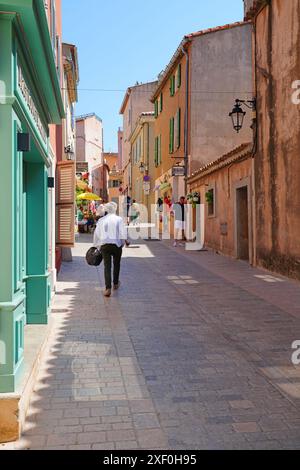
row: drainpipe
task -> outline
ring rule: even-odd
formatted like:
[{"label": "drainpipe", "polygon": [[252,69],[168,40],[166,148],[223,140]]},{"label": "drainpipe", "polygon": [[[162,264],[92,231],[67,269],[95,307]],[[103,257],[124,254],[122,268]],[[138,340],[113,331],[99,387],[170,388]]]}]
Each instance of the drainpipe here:
[{"label": "drainpipe", "polygon": [[189,169],[188,146],[188,133],[189,129],[188,129],[189,107],[189,56],[185,49],[184,50],[184,46],[182,46],[181,49],[182,53],[185,55],[186,59],[186,82],[185,101],[185,105],[184,128],[184,157],[185,179],[185,195],[187,195],[188,191],[188,179]]},{"label": "drainpipe", "polygon": [[[256,232],[257,228],[256,211],[256,190],[255,159],[258,148],[258,131],[259,119],[256,107],[255,114],[255,119],[253,133],[254,131],[254,140],[252,154],[252,218],[252,265],[255,266],[257,265],[257,243]],[[254,83],[255,97],[257,101],[258,95],[258,88],[257,65],[257,36],[256,17],[253,23],[253,56],[254,78]]]}]

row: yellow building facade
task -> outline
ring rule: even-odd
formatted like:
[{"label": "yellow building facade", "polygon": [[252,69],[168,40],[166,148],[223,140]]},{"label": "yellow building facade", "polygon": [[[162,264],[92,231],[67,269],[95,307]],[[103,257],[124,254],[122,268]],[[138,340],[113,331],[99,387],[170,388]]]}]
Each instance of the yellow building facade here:
[{"label": "yellow building facade", "polygon": [[139,116],[134,129],[130,136],[131,153],[130,156],[130,167],[131,195],[133,200],[147,208],[149,216],[151,215],[151,207],[155,202],[155,141],[154,130],[155,120],[153,112],[144,112]]}]

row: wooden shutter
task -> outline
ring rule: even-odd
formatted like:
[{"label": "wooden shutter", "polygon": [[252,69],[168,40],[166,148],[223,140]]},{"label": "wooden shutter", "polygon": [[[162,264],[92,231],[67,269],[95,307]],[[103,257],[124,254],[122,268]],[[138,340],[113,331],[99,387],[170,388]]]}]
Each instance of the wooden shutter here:
[{"label": "wooden shutter", "polygon": [[160,112],[164,111],[163,110],[163,93],[161,93],[160,98]]},{"label": "wooden shutter", "polygon": [[157,119],[158,115],[158,100],[156,100],[155,103],[155,116]]},{"label": "wooden shutter", "polygon": [[178,73],[177,82],[177,87],[180,88],[181,84],[181,63],[180,65],[179,63],[178,68],[177,75]]},{"label": "wooden shutter", "polygon": [[158,164],[158,137],[156,137],[155,140],[155,165],[157,168]]},{"label": "wooden shutter", "polygon": [[174,118],[173,116],[170,120],[170,126],[169,143],[169,153],[173,153],[174,151]]},{"label": "wooden shutter", "polygon": [[158,139],[158,164],[160,165],[162,163],[162,159],[161,144],[161,134]]},{"label": "wooden shutter", "polygon": [[179,108],[177,112],[177,141],[176,143],[177,149],[180,147],[181,141],[181,109]]},{"label": "wooden shutter", "polygon": [[75,224],[75,162],[71,161],[65,161],[63,162],[57,162],[57,169],[56,216],[56,244],[60,247],[74,247],[75,239],[75,232],[74,228]]},{"label": "wooden shutter", "polygon": [[170,95],[173,96],[174,96],[175,92],[175,75],[172,75],[170,79]]}]

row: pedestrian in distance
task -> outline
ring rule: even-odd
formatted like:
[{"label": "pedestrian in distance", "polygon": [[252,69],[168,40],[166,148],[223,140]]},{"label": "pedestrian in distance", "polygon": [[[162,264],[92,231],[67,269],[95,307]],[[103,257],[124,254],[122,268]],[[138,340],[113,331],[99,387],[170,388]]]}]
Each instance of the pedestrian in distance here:
[{"label": "pedestrian in distance", "polygon": [[113,202],[103,205],[104,216],[99,219],[94,235],[94,246],[100,250],[102,254],[104,265],[105,288],[104,295],[106,297],[110,297],[112,289],[112,259],[113,261],[113,289],[116,290],[120,287],[120,281],[119,281],[121,261],[123,246],[128,244],[126,229],[122,218],[116,215],[117,209],[117,204]]},{"label": "pedestrian in distance", "polygon": [[132,225],[137,225],[140,214],[140,210],[139,205],[136,201],[137,200],[133,200],[132,203],[130,210],[131,220]]},{"label": "pedestrian in distance", "polygon": [[173,246],[176,247],[179,242],[179,246],[184,246],[183,239],[184,241],[185,224],[185,220],[186,216],[185,212],[186,206],[186,200],[184,196],[181,196],[179,202],[173,205],[172,213],[173,211],[174,219],[175,219],[174,226],[174,242]]}]

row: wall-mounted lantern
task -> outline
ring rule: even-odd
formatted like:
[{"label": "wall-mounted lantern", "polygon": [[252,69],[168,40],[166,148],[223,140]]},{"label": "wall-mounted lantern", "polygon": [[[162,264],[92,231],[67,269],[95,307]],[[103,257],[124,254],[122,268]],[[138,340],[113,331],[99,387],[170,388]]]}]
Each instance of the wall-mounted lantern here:
[{"label": "wall-mounted lantern", "polygon": [[255,99],[251,100],[244,100],[236,99],[236,103],[232,111],[229,115],[231,117],[233,126],[237,133],[242,129],[244,120],[246,113],[242,108],[243,104],[244,105],[248,108],[253,110],[254,112],[256,109],[256,101]]},{"label": "wall-mounted lantern", "polygon": [[74,152],[71,145],[69,145],[64,148],[64,151],[67,156],[67,160],[73,160]]},{"label": "wall-mounted lantern", "polygon": [[145,173],[146,170],[147,172],[147,167],[145,166],[143,162],[141,162],[139,168],[140,173],[143,173],[141,174]]},{"label": "wall-mounted lantern", "polygon": [[48,188],[50,189],[54,189],[55,185],[55,181],[54,177],[48,177]]},{"label": "wall-mounted lantern", "polygon": [[22,133],[18,132],[17,137],[17,150],[20,152],[29,152],[31,148],[30,143],[30,134],[28,133]]}]

